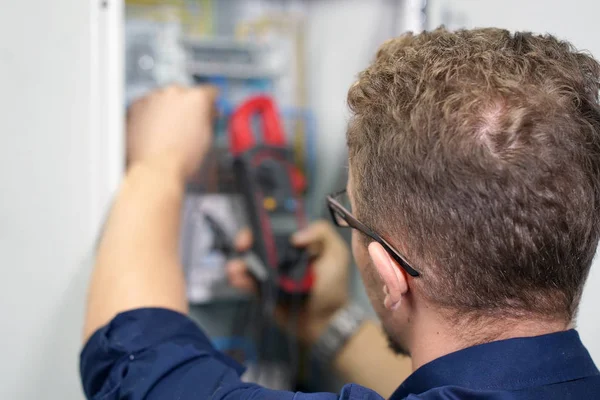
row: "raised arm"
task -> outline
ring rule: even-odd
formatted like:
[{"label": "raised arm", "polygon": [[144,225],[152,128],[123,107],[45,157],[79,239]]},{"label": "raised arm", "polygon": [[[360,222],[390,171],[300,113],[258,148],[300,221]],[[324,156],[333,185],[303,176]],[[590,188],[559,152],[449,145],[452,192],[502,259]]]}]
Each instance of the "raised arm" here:
[{"label": "raised arm", "polygon": [[185,293],[184,278],[178,255],[180,213],[186,178],[196,169],[210,145],[212,137],[212,109],[216,92],[211,88],[186,89],[177,87],[170,87],[154,93],[131,105],[127,126],[129,167],[105,227],[99,246],[89,290],[87,310],[84,328],[84,342],[96,330],[107,323],[120,312],[143,307],[160,307],[186,313],[188,308]]}]

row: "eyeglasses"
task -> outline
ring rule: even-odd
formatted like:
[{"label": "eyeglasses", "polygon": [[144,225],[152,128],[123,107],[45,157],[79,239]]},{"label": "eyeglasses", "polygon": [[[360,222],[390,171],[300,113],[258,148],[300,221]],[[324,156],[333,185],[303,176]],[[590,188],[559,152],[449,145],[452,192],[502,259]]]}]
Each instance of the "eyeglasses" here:
[{"label": "eyeglasses", "polygon": [[327,202],[333,222],[339,227],[356,229],[370,238],[379,243],[406,272],[413,277],[417,277],[421,274],[409,265],[403,256],[396,250],[384,239],[361,222],[356,219],[349,210],[351,208],[346,189],[334,194],[327,196]]}]

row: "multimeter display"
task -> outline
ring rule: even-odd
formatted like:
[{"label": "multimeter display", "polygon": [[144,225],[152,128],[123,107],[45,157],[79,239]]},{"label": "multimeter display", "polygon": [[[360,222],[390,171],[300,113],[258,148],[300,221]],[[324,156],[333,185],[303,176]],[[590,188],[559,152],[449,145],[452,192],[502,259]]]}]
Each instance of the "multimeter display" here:
[{"label": "multimeter display", "polygon": [[295,217],[288,214],[271,214],[270,218],[272,230],[275,235],[282,234],[286,234],[298,230],[298,223]]}]

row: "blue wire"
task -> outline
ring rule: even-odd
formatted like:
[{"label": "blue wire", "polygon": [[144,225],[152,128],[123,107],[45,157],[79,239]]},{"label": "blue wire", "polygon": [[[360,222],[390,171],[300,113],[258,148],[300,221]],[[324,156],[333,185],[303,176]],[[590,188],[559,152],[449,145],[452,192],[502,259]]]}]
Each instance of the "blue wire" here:
[{"label": "blue wire", "polygon": [[273,80],[268,78],[252,78],[254,79],[249,79],[247,82],[248,85],[254,88],[257,92],[262,93],[269,93],[273,92]]},{"label": "blue wire", "polygon": [[216,101],[216,105],[219,115],[220,115],[216,122],[215,130],[217,137],[221,137],[223,141],[227,137],[228,121],[234,110],[235,106],[229,99],[231,95],[230,90],[230,83],[227,77],[213,76],[212,77],[208,77],[207,82],[211,83],[219,88],[219,95]]},{"label": "blue wire", "polygon": [[306,152],[307,174],[307,180],[310,186],[314,184],[317,174],[316,167],[317,169],[317,148],[316,144],[317,126],[316,118],[312,110],[305,108],[283,108],[280,112],[284,118],[299,119],[303,119],[305,123],[305,140]]}]

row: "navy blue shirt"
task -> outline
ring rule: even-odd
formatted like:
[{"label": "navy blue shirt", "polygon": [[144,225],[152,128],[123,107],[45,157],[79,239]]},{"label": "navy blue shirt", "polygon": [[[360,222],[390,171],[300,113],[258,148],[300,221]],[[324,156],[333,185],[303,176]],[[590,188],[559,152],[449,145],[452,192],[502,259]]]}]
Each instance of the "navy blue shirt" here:
[{"label": "navy blue shirt", "polygon": [[[346,385],[339,394],[325,393],[305,394],[270,390],[254,384],[242,382],[239,377],[244,369],[239,364],[215,350],[210,341],[194,322],[184,315],[164,309],[137,309],[120,314],[91,337],[81,353],[80,368],[84,390],[88,399],[169,400],[255,400],[382,400],[381,396],[369,389],[353,384]],[[499,399],[600,399],[600,374],[582,343],[577,332],[571,330],[537,337],[509,339],[475,346],[441,357],[421,367],[403,382],[390,399]]]}]

